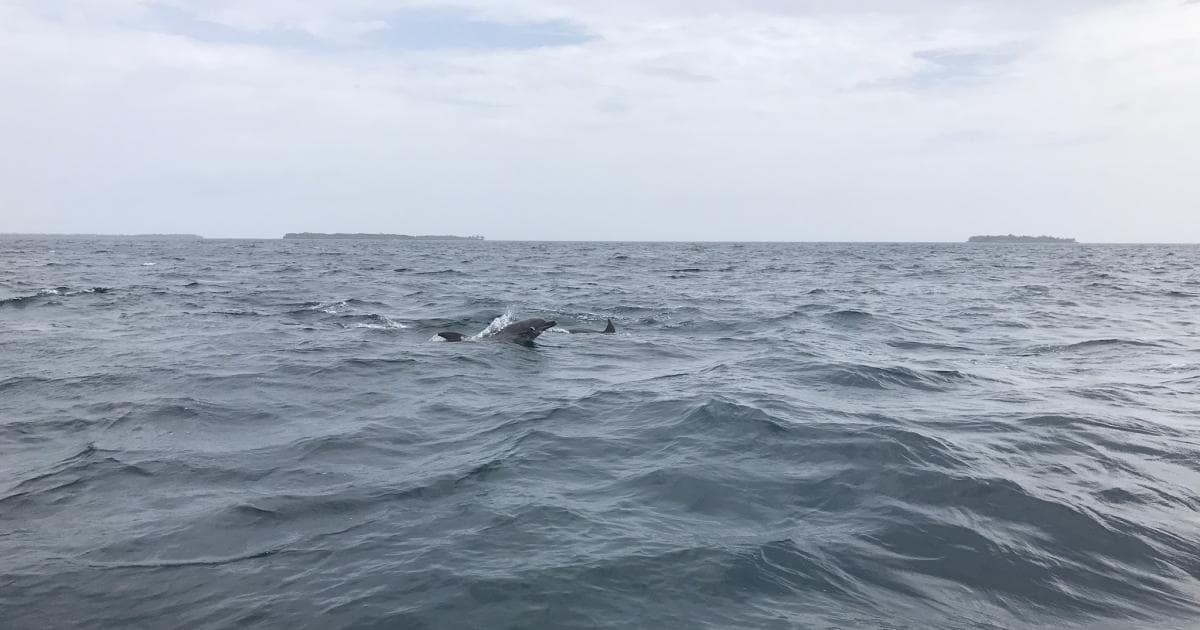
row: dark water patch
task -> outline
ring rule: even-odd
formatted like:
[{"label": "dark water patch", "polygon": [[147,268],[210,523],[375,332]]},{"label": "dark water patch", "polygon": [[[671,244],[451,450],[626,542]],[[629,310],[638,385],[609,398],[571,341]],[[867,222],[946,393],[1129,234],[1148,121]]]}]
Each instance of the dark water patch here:
[{"label": "dark water patch", "polygon": [[886,342],[888,345],[903,350],[926,351],[949,352],[975,352],[975,349],[963,346],[932,342],[894,340]]},{"label": "dark water patch", "polygon": [[103,294],[112,290],[107,287],[95,287],[77,290],[73,290],[68,287],[57,287],[52,289],[45,289],[33,294],[0,299],[0,308],[6,307],[21,308],[35,304],[41,305],[54,304],[59,304],[62,302],[48,298],[84,295],[89,294]]},{"label": "dark water patch", "polygon": [[340,375],[348,376],[357,374],[367,378],[377,378],[387,375],[420,374],[420,362],[411,358],[364,358],[346,359],[330,366],[316,369],[310,372],[315,375],[325,375],[329,376]]},{"label": "dark water patch", "polygon": [[788,424],[764,411],[751,406],[720,400],[709,400],[692,408],[678,422],[668,426],[670,431],[678,435],[696,434],[709,436],[716,435],[734,436],[741,438],[758,433],[768,435],[786,433],[789,429]]},{"label": "dark water patch", "polygon": [[[877,583],[886,589],[936,600],[940,593],[939,583],[953,583],[993,595],[999,603],[1011,600],[1028,601],[1039,614],[1142,619],[1149,616],[1142,602],[1152,602],[1182,614],[1197,609],[1183,593],[1172,590],[1168,582],[1144,572],[1145,581],[1126,583],[1113,578],[1103,546],[1094,547],[1094,554],[1063,557],[1060,547],[1051,540],[1035,547],[1013,547],[1000,532],[940,521],[920,510],[894,509],[887,514],[887,526],[865,538],[886,554],[872,553],[880,562],[865,560],[850,563],[848,571],[866,581]],[[1020,498],[1016,502],[1036,510],[1022,520],[1024,526],[1048,517],[1055,525],[1068,522],[1083,529],[1079,533],[1097,536],[1107,543],[1117,541],[1098,523],[1068,509]],[[913,575],[933,578],[936,582],[913,580]],[[1095,593],[1105,593],[1107,597],[1097,598]]]},{"label": "dark water patch", "polygon": [[855,325],[867,323],[876,320],[875,316],[867,312],[858,310],[846,309],[848,310],[841,310],[830,313],[825,316],[829,321],[846,325]]},{"label": "dark water patch", "polygon": [[[906,466],[934,466],[948,470],[959,469],[964,470],[968,469],[966,461],[957,454],[958,448],[946,440],[936,438],[913,429],[894,426],[882,425],[863,429],[854,433],[851,443],[855,445],[848,451],[840,450],[840,454],[853,455],[860,460],[873,460],[886,464],[902,464]],[[857,445],[866,445],[870,455],[864,457],[862,447]]]},{"label": "dark water patch", "polygon": [[1111,430],[1136,434],[1154,436],[1184,436],[1184,433],[1165,425],[1128,418],[1112,417],[1102,417],[1079,414],[1043,414],[1016,418],[1015,422],[1025,426],[1061,428],[1079,431],[1089,431],[1097,429]]},{"label": "dark water patch", "polygon": [[344,464],[360,463],[364,457],[403,458],[412,455],[410,446],[421,441],[427,435],[396,430],[387,430],[377,425],[351,434],[314,437],[301,440],[287,447],[288,454],[301,464],[312,463],[327,464],[331,463]]},{"label": "dark water patch", "polygon": [[109,421],[107,428],[150,428],[160,431],[179,429],[196,431],[211,427],[244,427],[259,424],[267,425],[279,417],[270,409],[248,409],[243,407],[186,397],[173,398],[161,398],[143,403]]},{"label": "dark water patch", "polygon": [[[99,569],[178,569],[192,567],[217,567],[268,558],[285,552],[287,547],[277,546],[251,551],[233,556],[206,556],[189,558],[105,561],[101,560],[88,560],[88,566]],[[121,555],[127,557],[130,552],[123,550],[117,550]]]},{"label": "dark water patch", "polygon": [[34,444],[52,442],[63,439],[63,435],[82,435],[95,427],[97,422],[79,418],[66,418],[62,419],[42,419],[30,421],[14,420],[0,422],[0,441],[6,441],[17,443]]},{"label": "dark water patch", "polygon": [[116,457],[117,452],[102,450],[90,444],[78,452],[43,471],[32,471],[31,475],[19,480],[10,480],[11,485],[0,491],[0,521],[7,520],[14,513],[50,510],[57,512],[70,509],[69,503],[86,495],[89,489],[106,484],[112,486],[122,483],[130,478],[142,478],[151,477],[152,473],[139,466],[124,462]]},{"label": "dark water patch", "polygon": [[1049,286],[1043,285],[1024,285],[1018,288],[1018,293],[1022,293],[1030,295],[1048,295],[1052,290]]},{"label": "dark water patch", "polygon": [[843,387],[885,390],[899,387],[927,391],[943,391],[980,379],[955,370],[918,370],[902,366],[882,367],[863,364],[813,364],[807,368],[815,380]]},{"label": "dark water patch", "polygon": [[[43,400],[54,399],[66,401],[86,398],[88,402],[96,402],[107,398],[106,394],[122,391],[126,388],[135,388],[142,383],[141,376],[133,372],[117,373],[102,373],[58,377],[28,376],[11,377],[0,382],[0,392],[6,395],[5,401],[28,401],[35,398]],[[67,352],[67,358],[78,355],[74,352]]]},{"label": "dark water patch", "polygon": [[1131,393],[1119,387],[1113,386],[1098,386],[1094,387],[1074,388],[1069,390],[1071,394],[1087,400],[1103,401],[1117,403],[1131,404],[1137,402],[1137,398]]},{"label": "dark water patch", "polygon": [[1159,343],[1128,339],[1095,339],[1063,346],[1061,347],[1065,350],[1082,350],[1094,348],[1121,346],[1125,346],[1139,348],[1158,348],[1163,346]]},{"label": "dark water patch", "polygon": [[773,498],[785,492],[788,484],[781,480],[774,480],[767,477],[746,477],[742,483],[735,483],[723,469],[699,465],[685,465],[659,468],[648,473],[625,480],[610,489],[612,493],[635,496],[646,502],[686,514],[751,523],[767,520],[777,509]]},{"label": "dark water patch", "polygon": [[1030,347],[1026,352],[1033,355],[1044,354],[1082,352],[1123,349],[1136,350],[1142,348],[1159,348],[1163,347],[1161,343],[1130,339],[1110,338],[1108,339],[1097,339],[1067,344],[1057,344],[1041,345]]},{"label": "dark water patch", "polygon": [[0,380],[0,393],[5,393],[14,394],[24,389],[34,390],[39,389],[45,385],[54,381],[54,379],[43,377],[21,376],[11,377]]},{"label": "dark water patch", "polygon": [[830,555],[820,547],[806,549],[791,538],[772,541],[738,551],[726,570],[724,580],[731,585],[751,592],[786,598],[805,592],[821,592],[835,600],[853,602],[857,605],[873,607],[872,599],[864,593],[860,582],[830,559]]}]

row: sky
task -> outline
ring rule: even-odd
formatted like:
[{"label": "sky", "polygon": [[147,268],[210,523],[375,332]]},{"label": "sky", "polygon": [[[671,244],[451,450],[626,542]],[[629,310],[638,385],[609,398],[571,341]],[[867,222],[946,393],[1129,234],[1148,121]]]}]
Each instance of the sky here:
[{"label": "sky", "polygon": [[288,231],[484,234],[488,239],[607,240],[961,241],[973,234],[1051,234],[1095,242],[1200,242],[1200,2],[1183,0],[605,0],[465,0],[453,4],[399,0],[0,0],[0,232],[195,233],[210,237],[277,237]]}]

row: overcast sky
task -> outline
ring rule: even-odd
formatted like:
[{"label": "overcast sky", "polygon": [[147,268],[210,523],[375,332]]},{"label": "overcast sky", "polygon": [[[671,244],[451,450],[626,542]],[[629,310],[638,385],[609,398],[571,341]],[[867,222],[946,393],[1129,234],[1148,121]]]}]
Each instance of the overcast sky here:
[{"label": "overcast sky", "polygon": [[0,0],[0,232],[190,232],[208,236],[277,237],[287,230],[481,234],[493,239],[810,240],[961,240],[976,233],[1047,233],[1094,241],[1200,241],[1200,3],[1181,0],[910,0],[467,0],[453,4],[395,0]]}]

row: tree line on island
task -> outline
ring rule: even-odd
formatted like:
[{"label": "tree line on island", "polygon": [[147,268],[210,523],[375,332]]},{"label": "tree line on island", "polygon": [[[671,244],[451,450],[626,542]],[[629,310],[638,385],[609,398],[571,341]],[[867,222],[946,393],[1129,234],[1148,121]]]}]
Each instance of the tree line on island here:
[{"label": "tree line on island", "polygon": [[967,241],[973,243],[1076,243],[1075,238],[1064,238],[1049,236],[1030,236],[1009,234],[1007,235],[981,235],[971,236]]},{"label": "tree line on island", "polygon": [[417,235],[373,233],[324,233],[303,232],[299,233],[286,233],[282,238],[288,240],[307,239],[365,240],[369,239],[384,240],[484,240],[484,236],[428,235]]}]

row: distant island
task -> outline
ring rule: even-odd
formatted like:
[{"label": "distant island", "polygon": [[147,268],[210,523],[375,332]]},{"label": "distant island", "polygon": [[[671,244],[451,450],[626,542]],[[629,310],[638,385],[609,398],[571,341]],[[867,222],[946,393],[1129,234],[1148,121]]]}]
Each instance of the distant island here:
[{"label": "distant island", "polygon": [[7,239],[34,238],[94,239],[156,240],[203,240],[203,236],[191,234],[98,234],[76,233],[0,233],[0,238]]},{"label": "distant island", "polygon": [[376,234],[362,233],[322,233],[303,232],[299,233],[287,233],[282,237],[289,240],[304,239],[372,240],[484,240],[484,236],[424,235],[388,234],[380,233]]},{"label": "distant island", "polygon": [[973,243],[1076,243],[1075,238],[1063,238],[1048,236],[1034,236],[1014,235],[1010,234],[1008,235],[981,235],[971,236],[967,241]]}]

